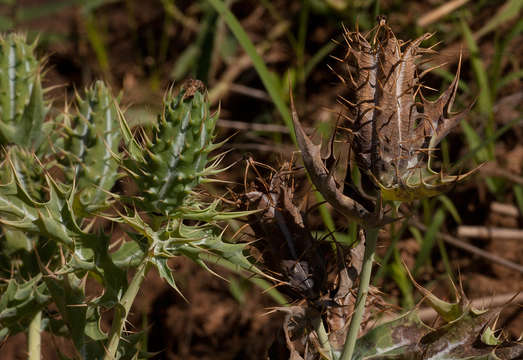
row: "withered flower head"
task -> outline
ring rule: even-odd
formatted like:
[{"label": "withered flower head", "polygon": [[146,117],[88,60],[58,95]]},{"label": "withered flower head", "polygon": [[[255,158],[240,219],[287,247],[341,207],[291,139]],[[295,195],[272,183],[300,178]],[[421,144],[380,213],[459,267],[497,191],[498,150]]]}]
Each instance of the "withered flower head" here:
[{"label": "withered flower head", "polygon": [[[421,43],[433,35],[426,34],[414,40],[405,42],[397,38],[382,18],[378,26],[366,34],[344,31],[347,52],[343,60],[349,70],[343,81],[352,87],[354,101],[344,100],[350,111],[348,128],[350,149],[361,172],[371,179],[381,198],[385,200],[409,201],[439,194],[467,175],[447,176],[432,170],[430,164],[432,152],[440,142],[459,122],[467,112],[452,113],[451,108],[454,102],[458,85],[461,60],[459,63],[457,73],[450,86],[434,101],[426,100],[421,91],[421,78],[430,70],[418,71],[424,56],[434,51],[421,47]],[[376,195],[364,193],[359,188],[359,193],[350,197],[346,196],[326,165],[334,161],[321,155],[320,146],[312,143],[301,127],[294,106],[291,101],[296,136],[305,164],[315,186],[335,208],[349,217],[367,224],[383,222],[372,213],[377,207],[371,208],[363,200]]]},{"label": "withered flower head", "polygon": [[418,67],[424,55],[434,51],[420,47],[421,43],[433,35],[427,34],[407,43],[397,39],[389,26],[382,20],[370,39],[358,32],[345,32],[345,38],[348,47],[344,62],[353,62],[356,68],[355,74],[349,73],[347,81],[353,86],[356,103],[351,105],[354,121],[348,126],[352,130],[351,143],[359,168],[369,172],[381,190],[382,196],[385,200],[395,200],[408,201],[438,194],[461,177],[436,174],[430,167],[431,153],[440,142],[463,117],[467,111],[452,114],[451,109],[454,101],[458,84],[461,61],[454,79],[448,89],[443,92],[436,101],[427,101],[421,91],[422,85],[420,79],[426,72],[419,72]]}]

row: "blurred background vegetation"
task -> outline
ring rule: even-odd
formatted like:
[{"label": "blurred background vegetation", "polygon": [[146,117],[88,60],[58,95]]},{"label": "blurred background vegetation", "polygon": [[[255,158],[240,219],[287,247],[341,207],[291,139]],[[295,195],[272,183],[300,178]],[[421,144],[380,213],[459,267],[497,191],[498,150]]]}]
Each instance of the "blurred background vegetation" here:
[{"label": "blurred background vegetation", "polygon": [[[404,212],[417,221],[416,226],[400,220],[381,236],[376,283],[390,305],[409,310],[420,300],[407,276],[403,262],[412,270],[416,280],[442,297],[453,298],[449,278],[462,287],[468,296],[488,306],[494,296],[510,296],[523,289],[523,235],[521,230],[523,209],[523,133],[521,109],[523,103],[522,68],[523,43],[522,0],[409,0],[149,0],[0,0],[0,32],[27,32],[29,39],[38,39],[38,53],[47,57],[45,86],[54,86],[48,97],[72,99],[75,89],[82,89],[101,77],[110,84],[115,94],[121,92],[126,115],[132,124],[146,126],[154,120],[165,89],[190,77],[202,80],[208,86],[210,99],[216,108],[221,107],[219,129],[221,138],[236,134],[225,146],[231,150],[227,163],[241,162],[222,176],[233,183],[243,183],[243,159],[249,156],[275,167],[295,151],[289,131],[288,92],[291,84],[303,123],[326,133],[342,109],[337,96],[349,96],[347,87],[340,82],[335,73],[344,73],[343,64],[332,57],[344,57],[342,28],[368,30],[374,26],[377,15],[384,14],[399,38],[407,40],[428,32],[436,34],[426,43],[438,52],[426,67],[444,63],[424,78],[426,87],[443,90],[451,81],[461,54],[463,63],[456,109],[462,109],[472,102],[476,103],[459,130],[454,132],[441,144],[438,165],[449,170],[451,162],[460,164],[454,171],[464,172],[480,163],[486,163],[472,180],[456,186],[452,193],[415,204]],[[282,320],[277,315],[263,316],[277,302],[242,276],[217,267],[230,283],[214,278],[183,259],[172,264],[189,305],[152,274],[132,316],[135,327],[150,326],[148,351],[163,351],[157,358],[240,359],[267,351]],[[323,206],[309,214],[309,223],[320,232],[334,231],[351,242],[356,228]],[[518,307],[508,308],[502,322],[514,338],[523,332],[523,317]],[[22,337],[14,337],[2,345],[2,359],[23,358]],[[45,359],[53,358],[53,347],[62,346],[62,339],[48,340]],[[55,112],[67,105],[62,100],[54,102]],[[224,193],[226,188],[208,188],[209,192]],[[430,98],[430,89],[423,93]]]}]

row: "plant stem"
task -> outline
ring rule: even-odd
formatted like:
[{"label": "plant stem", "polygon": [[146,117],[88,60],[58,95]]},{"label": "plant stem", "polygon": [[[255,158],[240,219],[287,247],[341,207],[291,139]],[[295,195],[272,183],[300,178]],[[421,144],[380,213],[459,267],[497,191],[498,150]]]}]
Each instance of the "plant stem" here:
[{"label": "plant stem", "polygon": [[41,360],[41,325],[42,311],[38,311],[31,321],[29,326],[28,337],[28,360]]},{"label": "plant stem", "polygon": [[371,274],[379,228],[370,228],[365,230],[365,249],[362,270],[361,270],[359,287],[354,311],[351,320],[343,350],[340,360],[351,360],[353,355],[356,342],[364,312],[366,300],[368,292]]},{"label": "plant stem", "polygon": [[123,296],[119,304],[115,309],[115,317],[114,317],[108,341],[106,354],[103,360],[112,360],[116,359],[116,355],[118,348],[118,346],[125,323],[131,307],[143,281],[147,272],[148,266],[148,258],[146,258],[140,265],[131,282],[127,290]]},{"label": "plant stem", "polygon": [[318,314],[313,320],[313,324],[312,324],[318,337],[319,343],[321,348],[328,354],[330,359],[334,359],[327,332],[324,326],[321,316],[321,314]]}]

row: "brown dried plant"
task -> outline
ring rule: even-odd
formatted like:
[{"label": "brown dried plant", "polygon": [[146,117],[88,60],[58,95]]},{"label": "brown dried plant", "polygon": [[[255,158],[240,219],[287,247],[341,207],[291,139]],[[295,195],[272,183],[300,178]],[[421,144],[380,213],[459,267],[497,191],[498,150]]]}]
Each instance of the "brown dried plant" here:
[{"label": "brown dried plant", "polygon": [[[434,101],[430,101],[421,93],[424,86],[421,80],[432,68],[421,70],[421,65],[427,61],[427,56],[436,52],[430,48],[422,48],[421,43],[433,35],[426,34],[407,42],[397,39],[384,18],[380,18],[377,26],[367,33],[345,31],[344,36],[347,49],[343,59],[339,59],[347,68],[347,75],[338,77],[352,89],[352,100],[340,98],[349,113],[340,115],[348,120],[346,125],[337,125],[326,147],[313,143],[300,124],[291,94],[292,117],[297,141],[303,158],[303,162],[313,184],[333,208],[350,220],[361,224],[360,242],[365,248],[359,276],[358,294],[355,300],[346,303],[343,298],[336,298],[334,304],[351,308],[350,325],[339,328],[329,315],[327,323],[332,335],[322,342],[321,327],[316,328],[320,352],[331,351],[327,358],[345,360],[362,357],[377,351],[376,344],[366,344],[367,339],[358,340],[363,321],[368,314],[366,307],[373,261],[379,230],[393,220],[385,214],[383,201],[405,202],[436,195],[448,190],[451,186],[468,175],[451,176],[432,170],[431,162],[435,148],[469,111],[470,107],[458,113],[452,112],[458,86],[461,63],[460,59],[456,75],[448,88]],[[427,349],[417,345],[426,336],[432,336],[415,317],[407,317],[384,327],[373,329],[369,336],[383,336],[391,350],[396,346],[395,332],[410,328],[411,335],[402,338],[400,343],[409,344],[404,353],[420,358],[419,353],[431,352],[429,343]],[[472,310],[458,305],[459,311],[453,320],[462,319],[462,323],[456,321],[454,325],[466,328],[474,321],[481,322]],[[349,166],[343,182],[335,177],[339,159],[349,158]],[[338,159],[334,154],[334,142],[342,136],[349,145],[346,150],[350,154],[341,154]],[[351,181],[355,165],[361,174],[361,183]],[[469,335],[471,342],[477,341],[477,332]],[[331,316],[338,311],[327,311]],[[464,321],[469,316],[471,323]],[[448,343],[448,338],[441,341]],[[490,344],[490,340],[483,343]]]},{"label": "brown dried plant", "polygon": [[431,161],[435,148],[467,113],[469,109],[456,113],[452,112],[459,81],[460,65],[450,86],[434,101],[427,100],[422,93],[423,84],[421,80],[432,68],[420,71],[420,64],[426,62],[427,55],[435,53],[431,48],[421,48],[421,43],[433,35],[425,34],[412,41],[403,42],[396,37],[383,18],[377,27],[365,34],[345,30],[344,36],[347,49],[345,57],[340,60],[348,67],[347,75],[338,77],[353,90],[354,101],[339,97],[349,112],[343,115],[348,125],[338,126],[338,133],[347,134],[346,138],[353,161],[362,174],[363,180],[369,180],[361,186],[347,184],[352,190],[343,192],[341,184],[334,179],[332,170],[326,164],[337,164],[331,151],[326,157],[321,155],[320,145],[314,145],[302,128],[292,100],[291,105],[297,141],[303,156],[303,160],[314,184],[332,206],[350,219],[371,227],[377,227],[391,221],[381,214],[381,200],[408,201],[436,195],[448,190],[453,184],[468,175],[451,176],[432,170]]}]

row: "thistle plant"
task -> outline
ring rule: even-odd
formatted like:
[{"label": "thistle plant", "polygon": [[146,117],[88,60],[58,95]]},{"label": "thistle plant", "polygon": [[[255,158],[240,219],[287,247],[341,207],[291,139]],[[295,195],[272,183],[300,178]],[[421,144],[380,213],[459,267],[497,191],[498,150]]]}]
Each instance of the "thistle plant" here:
[{"label": "thistle plant", "polygon": [[[464,303],[450,305],[432,297],[431,304],[448,324],[441,329],[443,337],[424,328],[414,314],[372,330],[358,340],[365,311],[375,250],[380,228],[395,220],[386,214],[386,206],[440,194],[467,175],[453,176],[435,172],[431,167],[434,149],[468,112],[453,113],[452,108],[457,92],[460,66],[449,88],[434,101],[427,100],[423,95],[422,77],[430,70],[420,71],[419,66],[424,56],[434,51],[420,47],[432,35],[426,34],[412,41],[403,42],[396,37],[383,18],[379,24],[367,34],[346,31],[344,35],[347,49],[343,62],[349,70],[343,81],[352,88],[354,100],[342,99],[350,113],[343,116],[348,119],[348,125],[338,126],[337,133],[345,136],[352,156],[345,179],[336,179],[334,166],[339,162],[332,151],[335,133],[325,150],[313,143],[302,128],[291,96],[292,117],[297,141],[303,158],[303,162],[313,184],[335,210],[350,221],[357,222],[362,228],[365,247],[359,282],[358,292],[343,348],[331,353],[330,358],[344,360],[370,358],[398,358],[433,359],[444,354],[446,358],[471,358],[496,357],[496,348],[490,345],[498,341],[484,341],[489,323],[496,316],[481,314]],[[516,344],[505,358],[513,358],[522,352],[522,346]],[[361,173],[361,183],[350,181],[353,166]],[[479,349],[472,346],[481,338],[482,344]],[[456,348],[464,343],[470,346]],[[350,71],[351,64],[356,71]]]},{"label": "thistle plant", "polygon": [[[167,261],[176,256],[187,256],[207,269],[201,254],[210,252],[241,267],[254,269],[243,253],[245,245],[224,242],[216,221],[246,214],[222,211],[218,200],[208,201],[198,192],[197,186],[216,172],[221,156],[208,158],[209,153],[220,146],[213,143],[217,114],[210,114],[206,91],[201,83],[192,81],[184,85],[177,96],[170,90],[164,100],[164,110],[152,131],[153,135],[142,143],[135,138],[109,88],[99,81],[93,85],[60,115],[51,117],[40,81],[42,64],[34,55],[35,44],[27,45],[23,36],[10,35],[0,38],[0,139],[3,147],[0,157],[0,274],[0,339],[23,331],[28,333],[28,353],[30,359],[40,359],[40,333],[44,331],[71,339],[75,350],[74,359],[127,359],[149,356],[139,345],[144,332],[128,332],[125,325],[134,300],[148,271],[153,268],[178,292],[177,284]],[[126,176],[135,182],[140,190],[136,195],[120,193],[115,184]],[[125,236],[115,239],[110,231],[93,225],[103,218],[113,227],[125,223]],[[101,327],[101,314],[109,310],[114,313],[110,331],[104,332]],[[98,282],[104,290],[96,294],[85,292],[88,282]]]}]

